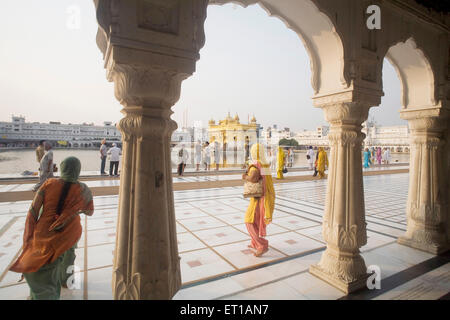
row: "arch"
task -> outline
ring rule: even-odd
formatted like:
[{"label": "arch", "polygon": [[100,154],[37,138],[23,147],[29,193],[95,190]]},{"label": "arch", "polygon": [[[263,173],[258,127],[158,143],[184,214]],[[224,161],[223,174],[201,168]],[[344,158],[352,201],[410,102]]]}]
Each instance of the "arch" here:
[{"label": "arch", "polygon": [[401,82],[402,90],[402,109],[421,108],[428,108],[436,105],[435,92],[435,79],[432,67],[423,50],[418,47],[414,39],[411,37],[403,42],[399,42],[389,48],[385,57],[394,67]]},{"label": "arch", "polygon": [[330,18],[318,8],[312,0],[209,0],[209,5],[223,5],[229,3],[239,4],[244,7],[257,4],[266,11],[269,16],[278,18],[290,29],[298,35],[306,50],[310,59],[311,75],[311,84],[315,95],[319,95],[327,93],[339,91],[349,87],[350,83],[344,78],[344,47],[340,36]]}]

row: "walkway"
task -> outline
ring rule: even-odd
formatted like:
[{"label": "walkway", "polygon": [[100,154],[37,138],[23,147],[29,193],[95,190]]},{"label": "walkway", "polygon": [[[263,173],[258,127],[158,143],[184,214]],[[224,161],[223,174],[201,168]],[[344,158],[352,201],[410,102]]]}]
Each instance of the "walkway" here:
[{"label": "walkway", "polygon": [[[269,251],[262,258],[255,258],[247,247],[249,240],[243,221],[243,214],[248,202],[242,198],[242,187],[233,187],[178,191],[174,193],[183,287],[174,299],[336,299],[344,297],[342,292],[310,275],[308,271],[309,266],[318,261],[325,247],[321,233],[321,225],[326,186],[326,180],[308,181],[276,184],[277,200],[273,223],[268,228]],[[364,177],[368,239],[368,244],[361,249],[367,265],[379,265],[383,281],[381,290],[367,291],[344,298],[379,299],[404,298],[437,299],[450,292],[450,260],[449,256],[439,257],[396,244],[396,238],[405,231],[405,206],[407,194],[408,174],[370,176]],[[111,299],[111,276],[117,214],[117,195],[94,197],[96,211],[93,217],[83,219],[83,234],[77,250],[76,264],[80,269],[81,288],[74,290],[63,289],[63,299]],[[20,201],[12,203],[0,203],[0,299],[25,299],[28,294],[27,283],[16,283],[20,275],[4,271],[20,250],[25,214],[31,201]]]}]

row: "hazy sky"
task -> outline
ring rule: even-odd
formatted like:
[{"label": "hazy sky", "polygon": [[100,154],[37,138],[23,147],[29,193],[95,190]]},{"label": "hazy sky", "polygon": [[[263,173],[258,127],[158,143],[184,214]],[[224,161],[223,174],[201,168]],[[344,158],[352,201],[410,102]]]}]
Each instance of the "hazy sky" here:
[{"label": "hazy sky", "polygon": [[[0,121],[9,121],[12,114],[25,116],[27,121],[76,123],[89,122],[100,124],[104,121],[117,122],[122,117],[120,105],[114,97],[112,83],[107,82],[101,54],[94,41],[97,29],[93,0],[0,0]],[[180,101],[173,107],[173,119],[181,125],[184,110],[188,109],[188,124],[192,125],[195,120],[201,120],[205,126],[210,118],[217,120],[225,117],[228,111],[233,115],[237,112],[242,122],[246,122],[248,115],[254,115],[263,126],[275,124],[295,130],[310,129],[325,123],[322,110],[312,107],[309,59],[299,37],[276,18],[270,18],[258,5],[245,8],[231,4],[223,6],[210,6],[205,26],[206,40],[195,74],[183,82]],[[383,75],[385,96],[380,107],[371,109],[370,115],[381,125],[406,124],[399,118],[400,100],[400,83],[392,66],[385,60]],[[77,21],[69,19],[76,10],[80,11],[78,28]]]}]

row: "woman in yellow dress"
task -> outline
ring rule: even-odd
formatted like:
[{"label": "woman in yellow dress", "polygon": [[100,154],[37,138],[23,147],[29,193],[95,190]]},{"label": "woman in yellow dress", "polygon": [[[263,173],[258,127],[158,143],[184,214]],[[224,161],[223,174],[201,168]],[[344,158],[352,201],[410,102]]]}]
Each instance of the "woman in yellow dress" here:
[{"label": "woman in yellow dress", "polygon": [[245,221],[247,229],[251,238],[251,244],[248,246],[256,250],[254,254],[257,258],[268,251],[268,240],[264,238],[266,235],[266,227],[272,220],[272,215],[274,210],[275,200],[275,193],[269,164],[266,159],[263,145],[257,143],[253,145],[250,151],[252,159],[247,173],[244,173],[242,179],[253,182],[257,182],[262,179],[264,192],[262,197],[256,198],[251,198],[248,208],[245,215]]},{"label": "woman in yellow dress", "polygon": [[282,148],[280,147],[278,147],[277,158],[277,179],[284,179],[283,173],[284,163],[285,154]]},{"label": "woman in yellow dress", "polygon": [[327,168],[329,164],[328,161],[327,153],[325,151],[323,147],[319,147],[318,152],[317,168],[318,174],[319,179],[323,179],[325,176],[325,165]]}]

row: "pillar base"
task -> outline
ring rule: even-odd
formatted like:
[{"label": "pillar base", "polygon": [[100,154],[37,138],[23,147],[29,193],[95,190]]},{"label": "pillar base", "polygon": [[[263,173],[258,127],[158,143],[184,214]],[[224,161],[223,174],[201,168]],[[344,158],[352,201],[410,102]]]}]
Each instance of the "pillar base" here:
[{"label": "pillar base", "polygon": [[335,275],[331,274],[327,272],[318,265],[311,265],[309,271],[313,275],[335,287],[343,292],[347,294],[354,292],[367,287],[367,280],[370,274],[365,274],[367,275],[362,276],[356,280],[351,282],[347,282],[340,278]]},{"label": "pillar base", "polygon": [[438,255],[450,250],[450,245],[449,243],[445,244],[437,244],[429,243],[417,240],[413,238],[409,238],[404,236],[402,236],[397,239],[397,243],[416,249],[430,253],[436,255]]}]

